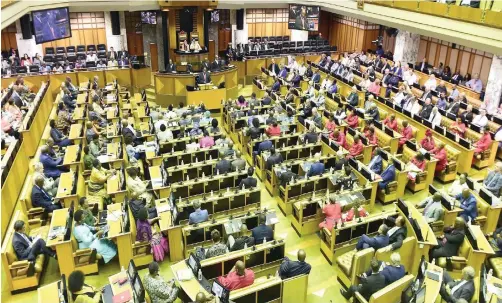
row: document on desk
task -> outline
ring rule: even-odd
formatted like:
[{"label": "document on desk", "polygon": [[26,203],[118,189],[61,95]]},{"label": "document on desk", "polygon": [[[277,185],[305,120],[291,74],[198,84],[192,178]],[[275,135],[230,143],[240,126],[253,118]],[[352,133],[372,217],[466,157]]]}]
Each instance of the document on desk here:
[{"label": "document on desk", "polygon": [[225,223],[224,224],[225,230],[227,234],[233,234],[239,232],[241,232],[240,231],[242,225],[242,221],[239,219],[233,219]]},{"label": "document on desk", "polygon": [[122,211],[120,210],[115,210],[111,212],[108,212],[107,214],[107,218],[106,216],[107,221],[111,221],[114,222],[118,221],[122,214]]},{"label": "document on desk", "polygon": [[107,155],[101,155],[96,158],[101,162],[101,163],[110,161],[111,160],[109,156]]},{"label": "document on desk", "polygon": [[192,269],[181,269],[183,270],[178,270],[176,273],[177,279],[180,281],[187,281],[192,279],[193,278],[193,274],[191,270]]},{"label": "document on desk", "polygon": [[152,182],[152,187],[154,188],[161,187],[163,186],[163,182],[162,178],[156,178],[151,180]]},{"label": "document on desk", "polygon": [[157,208],[157,213],[161,213],[166,212],[171,210],[171,208],[169,204],[167,203],[164,204],[159,206],[157,206],[156,210]]}]

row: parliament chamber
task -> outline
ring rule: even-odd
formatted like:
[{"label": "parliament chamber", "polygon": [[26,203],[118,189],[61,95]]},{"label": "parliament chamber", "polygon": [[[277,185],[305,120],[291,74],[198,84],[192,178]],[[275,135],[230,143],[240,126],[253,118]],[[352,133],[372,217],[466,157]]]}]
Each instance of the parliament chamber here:
[{"label": "parliament chamber", "polygon": [[501,2],[496,0],[416,1],[240,1],[67,1],[63,3],[2,1],[1,134],[1,302],[80,303],[175,303],[191,302],[280,303],[355,302],[362,303],[493,303],[502,301],[502,49]]}]

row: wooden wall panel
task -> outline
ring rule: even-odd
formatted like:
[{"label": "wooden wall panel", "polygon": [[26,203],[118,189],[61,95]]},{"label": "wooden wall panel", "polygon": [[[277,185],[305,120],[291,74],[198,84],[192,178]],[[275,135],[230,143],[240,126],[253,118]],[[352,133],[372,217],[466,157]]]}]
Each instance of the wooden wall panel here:
[{"label": "wooden wall panel", "polygon": [[361,20],[334,15],[331,19],[331,26],[329,40],[331,45],[336,45],[339,51],[358,51],[370,49],[376,49],[376,46],[371,42],[378,37],[379,32],[376,25],[366,22]]},{"label": "wooden wall panel", "polygon": [[288,28],[288,22],[271,23],[266,22],[264,23],[254,23],[248,24],[248,36],[251,37],[277,36],[290,36],[290,31]]},{"label": "wooden wall panel", "polygon": [[330,35],[331,27],[331,22],[333,14],[329,12],[321,10],[320,15],[319,27],[319,31],[325,39],[329,39]]},{"label": "wooden wall panel", "polygon": [[4,51],[8,51],[11,49],[9,48],[17,49],[16,31],[16,27],[15,24],[12,24],[2,30],[1,31],[1,50]]},{"label": "wooden wall panel", "polygon": [[[390,50],[393,54],[394,53],[395,45],[396,36],[388,36],[384,31],[383,33],[383,37],[382,46],[385,51],[386,51]],[[377,36],[378,38],[378,35]]]}]

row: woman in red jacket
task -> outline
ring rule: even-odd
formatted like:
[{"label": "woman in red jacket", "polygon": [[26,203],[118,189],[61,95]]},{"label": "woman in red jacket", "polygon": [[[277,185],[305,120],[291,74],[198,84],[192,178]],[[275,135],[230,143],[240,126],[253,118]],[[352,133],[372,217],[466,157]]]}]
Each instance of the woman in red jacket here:
[{"label": "woman in red jacket", "polygon": [[431,151],[435,149],[435,143],[434,139],[432,135],[432,131],[429,129],[427,129],[425,133],[425,137],[420,141],[420,147],[428,151]]},{"label": "woman in red jacket", "polygon": [[420,153],[417,153],[415,157],[412,158],[410,162],[406,165],[406,169],[408,172],[408,178],[411,182],[415,182],[417,174],[422,172],[425,170],[426,162],[424,155]]},{"label": "woman in red jacket", "polygon": [[473,145],[474,149],[475,148],[474,152],[474,156],[478,159],[481,159],[481,153],[489,149],[492,143],[492,141],[490,133],[481,128],[480,132],[482,135],[480,139],[475,143]]},{"label": "woman in red jacket", "polygon": [[397,131],[397,121],[394,114],[392,114],[388,116],[383,120],[383,125],[384,125],[395,131]]},{"label": "woman in red jacket", "polygon": [[368,126],[364,133],[365,136],[368,140],[368,144],[371,145],[378,145],[378,142],[377,137],[375,133],[374,127],[372,126]]},{"label": "woman in red jacket", "polygon": [[323,212],[326,216],[324,221],[319,224],[319,228],[321,229],[325,227],[330,230],[332,230],[334,225],[340,220],[341,220],[341,213],[342,211],[340,203],[336,202],[334,197],[330,197],[330,203],[325,205],[323,208]]},{"label": "woman in red jacket", "polygon": [[441,172],[442,171],[446,168],[447,164],[447,152],[444,143],[440,142],[439,142],[436,148],[431,151],[431,152],[438,161],[436,165],[435,171],[437,172]]},{"label": "woman in red jacket", "polygon": [[334,140],[336,144],[346,149],[347,149],[345,134],[337,129],[336,128],[332,134],[331,134],[330,138]]},{"label": "woman in red jacket", "polygon": [[354,108],[353,108],[350,113],[348,117],[345,120],[349,127],[354,128],[354,129],[358,127],[358,117],[355,111],[357,110]]},{"label": "woman in red jacket", "polygon": [[331,135],[337,126],[335,120],[334,122],[334,117],[332,113],[331,115],[330,113],[328,122],[326,122],[325,127],[329,134]]},{"label": "woman in red jacket", "polygon": [[460,136],[458,137],[464,138],[464,137],[466,130],[466,126],[463,122],[460,116],[457,116],[456,120],[450,127],[450,129],[454,134],[458,134]]},{"label": "woman in red jacket", "polygon": [[274,121],[266,130],[266,134],[269,136],[280,136],[281,134],[281,129],[276,120],[274,120]]}]

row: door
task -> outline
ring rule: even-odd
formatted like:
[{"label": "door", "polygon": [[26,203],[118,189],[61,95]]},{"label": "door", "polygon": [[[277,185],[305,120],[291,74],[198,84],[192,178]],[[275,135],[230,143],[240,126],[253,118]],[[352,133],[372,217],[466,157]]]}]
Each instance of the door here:
[{"label": "door", "polygon": [[155,43],[150,43],[150,45],[151,67],[152,71],[158,71],[158,53],[157,44]]}]

